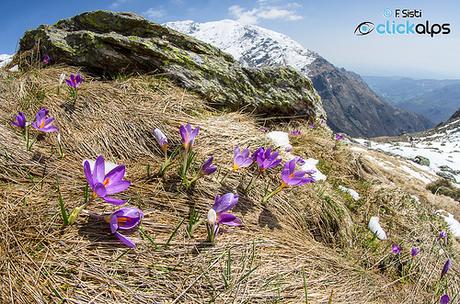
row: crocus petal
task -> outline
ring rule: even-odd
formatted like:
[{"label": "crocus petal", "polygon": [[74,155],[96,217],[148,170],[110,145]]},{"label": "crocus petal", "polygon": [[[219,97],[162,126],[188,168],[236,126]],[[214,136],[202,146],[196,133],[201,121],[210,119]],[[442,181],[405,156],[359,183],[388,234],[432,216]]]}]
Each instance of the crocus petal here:
[{"label": "crocus petal", "polygon": [[134,242],[130,239],[126,237],[118,232],[115,232],[114,235],[125,245],[130,248],[135,248],[136,246]]},{"label": "crocus petal", "polygon": [[119,165],[121,166],[118,166],[113,169],[105,175],[105,179],[109,179],[109,185],[114,182],[118,182],[118,181],[122,180],[125,175],[126,171],[126,167],[123,165]]},{"label": "crocus petal", "polygon": [[84,164],[84,173],[87,181],[91,189],[93,189],[94,185],[93,178],[91,171],[91,169],[89,161],[85,161]]},{"label": "crocus petal", "polygon": [[118,229],[118,218],[116,214],[113,214],[110,218],[110,222],[109,226],[110,224],[111,233],[115,233]]},{"label": "crocus petal", "polygon": [[240,226],[241,224],[241,220],[234,215],[229,213],[220,213],[219,216],[218,223],[221,224],[231,226]]},{"label": "crocus petal", "polygon": [[103,199],[103,200],[108,203],[119,206],[120,205],[122,205],[126,203],[126,200],[122,200],[113,198],[111,197],[106,196],[101,198]]},{"label": "crocus petal", "polygon": [[60,130],[55,126],[46,126],[42,128],[40,128],[40,131],[47,133],[59,132],[58,131]]},{"label": "crocus petal", "polygon": [[127,189],[131,184],[131,182],[122,180],[120,181],[118,181],[112,182],[104,188],[106,188],[106,195],[110,195],[118,193],[123,191]]},{"label": "crocus petal", "polygon": [[219,213],[227,211],[231,209],[237,204],[238,200],[238,194],[228,193],[221,196],[217,195],[215,198],[215,202],[213,208],[216,212],[217,213]]},{"label": "crocus petal", "polygon": [[102,155],[98,156],[95,162],[95,164],[93,174],[93,178],[94,182],[98,182],[101,183],[104,181],[105,173],[105,163],[104,159]]},{"label": "crocus petal", "polygon": [[448,304],[450,301],[450,299],[448,295],[446,294],[445,294],[441,296],[440,300],[440,304]]},{"label": "crocus petal", "polygon": [[107,192],[105,187],[102,183],[98,183],[94,185],[94,191],[98,196],[99,197],[104,198],[107,194]]}]

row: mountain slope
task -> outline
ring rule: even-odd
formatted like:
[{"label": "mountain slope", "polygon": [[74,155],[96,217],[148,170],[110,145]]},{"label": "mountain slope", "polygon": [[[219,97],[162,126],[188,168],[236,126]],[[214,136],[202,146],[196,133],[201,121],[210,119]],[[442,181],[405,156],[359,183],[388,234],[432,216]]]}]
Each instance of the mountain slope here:
[{"label": "mountain slope", "polygon": [[448,119],[451,113],[460,107],[460,80],[415,79],[399,77],[386,77],[364,76],[363,78],[369,85],[379,96],[403,109],[418,113],[428,118],[435,123],[439,123]]},{"label": "mountain slope", "polygon": [[360,77],[343,69],[338,69],[318,54],[305,48],[300,44],[286,36],[257,26],[249,25],[244,25],[232,20],[224,20],[215,22],[197,23],[190,21],[183,21],[166,23],[167,26],[216,46],[224,51],[229,53],[246,66],[270,66],[287,65],[291,66],[312,79],[315,88],[321,96],[324,107],[328,115],[328,125],[336,131],[345,132],[353,136],[365,136],[394,135],[421,130],[432,126],[431,122],[418,115],[397,109],[382,100],[364,83]]}]

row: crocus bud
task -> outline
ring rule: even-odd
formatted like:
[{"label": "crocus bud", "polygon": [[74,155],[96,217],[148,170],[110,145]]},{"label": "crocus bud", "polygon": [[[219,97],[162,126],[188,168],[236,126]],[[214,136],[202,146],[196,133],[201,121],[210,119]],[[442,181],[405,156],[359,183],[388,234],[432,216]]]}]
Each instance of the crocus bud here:
[{"label": "crocus bud", "polygon": [[61,73],[63,74],[60,74],[59,81],[59,86],[61,86],[66,78],[66,74],[65,73]]},{"label": "crocus bud", "polygon": [[211,208],[208,212],[207,218],[209,226],[210,225],[215,225],[217,221],[217,215],[215,210]]},{"label": "crocus bud", "polygon": [[156,140],[160,146],[164,153],[166,153],[168,148],[168,140],[166,136],[160,129],[156,128],[155,128],[153,132],[154,136]]}]

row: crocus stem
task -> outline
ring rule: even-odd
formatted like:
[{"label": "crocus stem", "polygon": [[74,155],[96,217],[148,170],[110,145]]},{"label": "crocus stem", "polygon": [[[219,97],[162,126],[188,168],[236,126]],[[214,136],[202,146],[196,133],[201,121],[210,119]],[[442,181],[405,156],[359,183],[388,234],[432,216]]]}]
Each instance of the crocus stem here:
[{"label": "crocus stem", "polygon": [[283,182],[281,185],[272,192],[265,196],[264,197],[262,201],[262,203],[264,203],[265,204],[269,199],[283,190],[286,186]]},{"label": "crocus stem", "polygon": [[189,181],[187,181],[186,188],[188,191],[192,185],[200,178],[202,177],[202,174],[197,174],[196,176]]},{"label": "crocus stem", "polygon": [[253,182],[259,178],[261,174],[260,170],[257,175],[252,175],[251,179],[247,186],[244,190],[244,192],[248,192],[248,190],[250,190],[253,183]]},{"label": "crocus stem", "polygon": [[25,128],[25,136],[26,146],[26,150],[29,151],[29,128],[27,125]]},{"label": "crocus stem", "polygon": [[184,152],[182,168],[181,176],[182,178],[182,183],[186,185],[187,183],[187,179],[186,175],[187,171],[188,157],[188,151]]},{"label": "crocus stem", "polygon": [[227,171],[222,178],[220,182],[221,183],[226,179],[230,172],[231,171]]},{"label": "crocus stem", "polygon": [[208,239],[207,239],[210,243],[214,244],[215,240],[215,231],[214,227],[209,224],[207,224],[206,227],[207,227]]}]

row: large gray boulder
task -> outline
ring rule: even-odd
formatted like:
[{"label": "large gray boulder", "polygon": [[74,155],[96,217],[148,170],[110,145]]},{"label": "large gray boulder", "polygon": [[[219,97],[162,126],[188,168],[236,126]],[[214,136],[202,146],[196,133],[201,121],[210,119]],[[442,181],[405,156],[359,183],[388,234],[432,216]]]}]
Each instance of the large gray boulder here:
[{"label": "large gray boulder", "polygon": [[51,25],[43,25],[34,30],[26,32],[20,42],[19,56],[23,67],[39,59],[32,54],[48,54],[54,63],[62,63],[84,67],[92,73],[111,77],[118,74],[157,73],[174,80],[177,84],[200,94],[213,104],[238,109],[242,108],[270,115],[303,115],[317,118],[326,116],[319,97],[314,89],[310,80],[290,68],[283,67],[271,68],[244,68],[229,55],[208,44],[157,24],[131,13],[117,13],[106,11],[87,12]]}]

